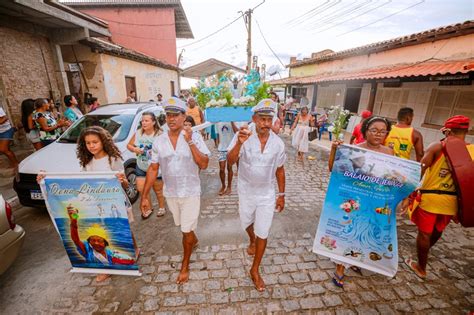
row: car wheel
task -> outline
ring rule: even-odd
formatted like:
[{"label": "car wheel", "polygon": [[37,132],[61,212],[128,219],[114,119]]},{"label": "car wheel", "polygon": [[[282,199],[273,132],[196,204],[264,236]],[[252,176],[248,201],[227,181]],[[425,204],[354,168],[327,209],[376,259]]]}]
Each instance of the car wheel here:
[{"label": "car wheel", "polygon": [[133,167],[129,167],[125,169],[125,174],[129,183],[129,185],[126,191],[126,193],[131,203],[134,204],[137,200],[139,196],[139,193],[137,189],[136,179],[135,168]]}]

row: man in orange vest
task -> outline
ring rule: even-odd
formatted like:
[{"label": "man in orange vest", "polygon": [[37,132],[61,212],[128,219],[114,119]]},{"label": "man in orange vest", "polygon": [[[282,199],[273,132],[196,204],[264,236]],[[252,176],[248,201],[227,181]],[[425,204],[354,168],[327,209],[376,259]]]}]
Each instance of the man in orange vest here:
[{"label": "man in orange vest", "polygon": [[196,100],[192,97],[190,97],[187,102],[188,104],[188,108],[186,112],[186,115],[192,117],[197,125],[204,123],[205,119],[202,111],[197,105],[197,104]]},{"label": "man in orange vest", "polygon": [[414,115],[413,108],[405,107],[399,110],[397,117],[397,124],[392,127],[390,132],[385,140],[385,145],[393,149],[396,156],[407,159],[410,159],[410,155],[413,148],[415,149],[416,156],[416,160],[420,161],[423,156],[423,139],[420,132],[411,127]]},{"label": "man in orange vest", "polygon": [[[443,152],[443,141],[438,141],[430,144],[421,160],[422,168],[422,183],[419,189],[420,196],[416,197],[419,203],[412,213],[411,220],[418,226],[418,234],[416,243],[417,249],[418,263],[410,258],[405,259],[405,262],[415,274],[421,278],[426,278],[426,267],[430,248],[434,246],[441,236],[443,231],[451,220],[457,222],[456,216],[458,211],[457,194],[450,167]],[[442,130],[446,138],[452,137],[456,137],[464,141],[469,129],[470,118],[464,116],[458,115],[450,118],[446,121]],[[474,145],[466,143],[466,146],[471,158],[474,158]],[[404,208],[401,213],[406,212],[407,208]]]}]

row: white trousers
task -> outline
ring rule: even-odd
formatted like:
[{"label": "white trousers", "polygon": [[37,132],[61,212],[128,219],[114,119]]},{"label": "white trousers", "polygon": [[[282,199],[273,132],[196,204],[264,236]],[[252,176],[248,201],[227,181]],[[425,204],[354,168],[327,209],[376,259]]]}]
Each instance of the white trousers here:
[{"label": "white trousers", "polygon": [[271,226],[275,209],[276,203],[275,197],[256,197],[239,194],[239,213],[242,227],[245,231],[251,224],[254,224],[254,234],[261,239],[267,239]]}]

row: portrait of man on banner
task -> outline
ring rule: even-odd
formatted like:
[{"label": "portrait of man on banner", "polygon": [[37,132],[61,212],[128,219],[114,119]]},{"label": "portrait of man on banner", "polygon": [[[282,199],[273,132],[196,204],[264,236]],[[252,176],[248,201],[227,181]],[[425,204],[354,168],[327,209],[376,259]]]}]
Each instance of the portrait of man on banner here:
[{"label": "portrait of man on banner", "polygon": [[123,274],[138,275],[138,267],[135,256],[135,250],[127,214],[131,206],[126,195],[114,174],[102,175],[85,173],[70,175],[49,175],[45,177],[41,187],[46,200],[48,210],[60,236],[69,258],[74,272],[94,272],[98,273],[115,271],[114,274]]}]

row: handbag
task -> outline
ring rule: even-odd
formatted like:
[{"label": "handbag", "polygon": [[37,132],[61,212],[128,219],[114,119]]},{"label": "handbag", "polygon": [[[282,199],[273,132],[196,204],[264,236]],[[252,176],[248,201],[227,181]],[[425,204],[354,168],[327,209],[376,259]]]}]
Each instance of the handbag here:
[{"label": "handbag", "polygon": [[317,128],[311,128],[313,129],[309,132],[308,133],[308,137],[309,141],[312,141],[316,139],[318,135],[317,134],[318,130],[317,132]]}]

